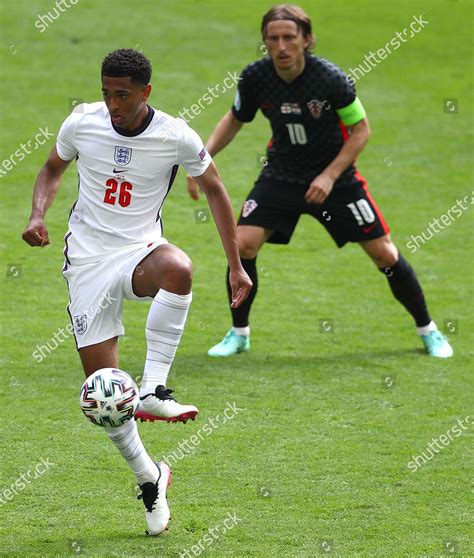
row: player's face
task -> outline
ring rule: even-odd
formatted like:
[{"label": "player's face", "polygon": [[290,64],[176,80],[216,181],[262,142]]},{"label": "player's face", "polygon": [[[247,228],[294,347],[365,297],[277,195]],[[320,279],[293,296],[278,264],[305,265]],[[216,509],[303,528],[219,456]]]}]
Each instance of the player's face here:
[{"label": "player's face", "polygon": [[133,130],[138,128],[147,114],[146,102],[151,90],[151,85],[144,86],[133,83],[129,77],[114,77],[102,76],[102,89],[103,97],[114,125],[127,130]]},{"label": "player's face", "polygon": [[304,36],[302,32],[294,21],[288,20],[278,20],[269,22],[266,27],[265,40],[265,44],[276,68],[282,71],[290,71],[300,66],[304,66],[304,57],[305,49],[309,44],[309,38]]}]

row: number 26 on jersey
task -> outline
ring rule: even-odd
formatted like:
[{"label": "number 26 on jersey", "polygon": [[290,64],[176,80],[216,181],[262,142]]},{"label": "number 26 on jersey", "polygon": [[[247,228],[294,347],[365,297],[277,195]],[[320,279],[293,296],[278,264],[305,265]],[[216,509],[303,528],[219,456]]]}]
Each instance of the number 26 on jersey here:
[{"label": "number 26 on jersey", "polygon": [[121,207],[128,207],[131,202],[131,191],[133,187],[131,183],[126,181],[121,182],[119,188],[119,183],[115,178],[111,178],[106,181],[107,188],[104,195],[104,202],[111,205],[116,205],[117,201]]}]

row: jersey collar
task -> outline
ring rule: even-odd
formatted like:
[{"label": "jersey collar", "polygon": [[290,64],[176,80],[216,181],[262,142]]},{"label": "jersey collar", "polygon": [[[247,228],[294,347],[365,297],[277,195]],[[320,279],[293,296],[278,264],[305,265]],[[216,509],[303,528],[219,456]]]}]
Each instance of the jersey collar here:
[{"label": "jersey collar", "polygon": [[281,76],[279,76],[273,63],[273,61],[271,61],[272,67],[274,74],[281,82],[287,86],[291,86],[299,80],[307,72],[308,68],[308,63],[310,62],[311,56],[312,55],[307,52],[306,51],[304,55],[305,59],[305,64],[302,72],[297,76],[290,82],[285,81]]},{"label": "jersey collar", "polygon": [[148,111],[147,117],[141,125],[136,129],[131,131],[120,128],[116,126],[111,122],[112,126],[117,133],[122,136],[130,137],[134,137],[139,135],[145,131],[151,122],[153,118],[154,114],[154,110],[151,106],[147,105]]}]

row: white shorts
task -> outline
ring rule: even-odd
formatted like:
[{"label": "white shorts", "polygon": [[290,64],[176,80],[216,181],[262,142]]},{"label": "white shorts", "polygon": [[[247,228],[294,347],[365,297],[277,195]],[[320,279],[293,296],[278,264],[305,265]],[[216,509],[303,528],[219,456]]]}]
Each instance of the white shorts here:
[{"label": "white shorts", "polygon": [[162,244],[167,244],[167,240],[162,238],[152,243],[144,243],[126,247],[115,252],[102,261],[80,265],[72,265],[68,264],[63,273],[68,285],[70,303],[67,307],[74,331],[77,349],[105,341],[117,336],[123,336],[125,332],[122,321],[123,299],[136,300],[151,300],[150,297],[139,297],[133,292],[132,279],[135,268],[149,253]]}]

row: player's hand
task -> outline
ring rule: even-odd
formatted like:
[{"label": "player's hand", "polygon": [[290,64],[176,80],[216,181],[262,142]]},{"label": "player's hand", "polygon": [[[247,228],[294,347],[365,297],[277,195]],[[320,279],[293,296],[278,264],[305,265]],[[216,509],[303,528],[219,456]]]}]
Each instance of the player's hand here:
[{"label": "player's hand", "polygon": [[42,247],[46,246],[50,244],[48,232],[45,224],[43,219],[38,217],[31,217],[29,222],[26,227],[22,235],[23,240],[31,246],[38,246]]},{"label": "player's hand", "polygon": [[312,181],[305,195],[305,198],[308,203],[317,204],[322,204],[330,194],[333,188],[334,180],[324,174],[320,174]]},{"label": "player's hand", "polygon": [[238,308],[245,300],[248,296],[253,285],[253,284],[249,277],[243,268],[240,265],[240,268],[236,270],[231,270],[229,273],[229,282],[231,287],[232,293],[232,297],[231,308]]},{"label": "player's hand", "polygon": [[191,175],[187,175],[186,179],[187,183],[187,190],[191,198],[196,202],[199,198],[199,194],[200,190],[198,185]]}]

